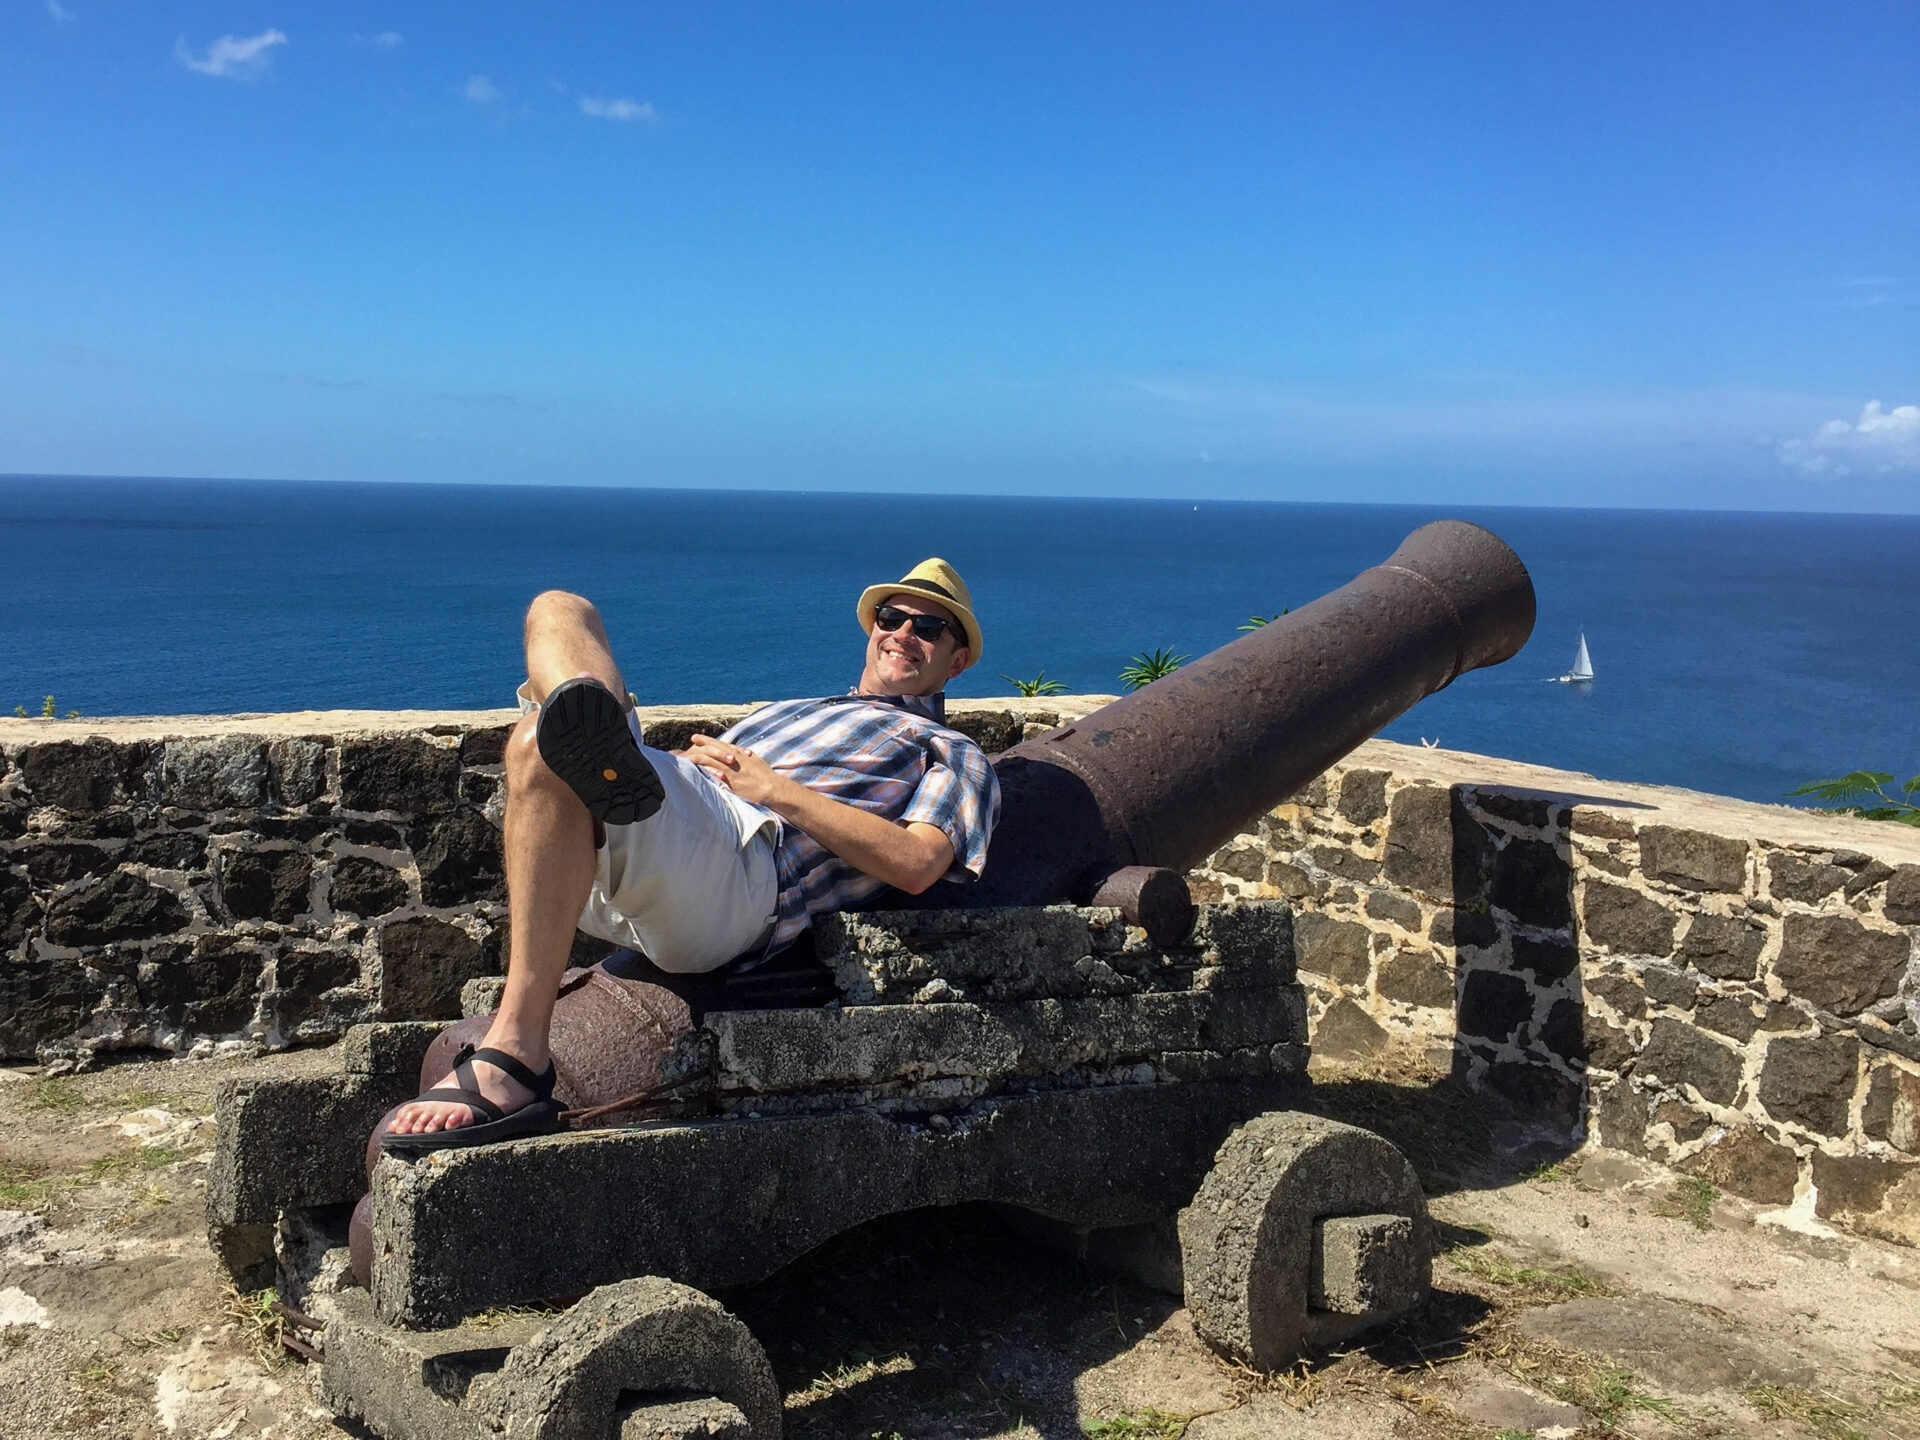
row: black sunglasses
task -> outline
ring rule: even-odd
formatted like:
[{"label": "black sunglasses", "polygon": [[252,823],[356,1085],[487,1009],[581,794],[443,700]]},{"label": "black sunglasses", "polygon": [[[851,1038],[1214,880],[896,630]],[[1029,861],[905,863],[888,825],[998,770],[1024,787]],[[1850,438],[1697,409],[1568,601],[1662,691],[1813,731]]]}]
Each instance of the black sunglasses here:
[{"label": "black sunglasses", "polygon": [[952,629],[956,638],[956,645],[965,644],[965,632],[956,621],[940,616],[913,614],[892,606],[882,605],[875,610],[874,624],[877,629],[890,633],[898,630],[904,625],[909,625],[915,637],[931,645],[937,642],[944,632]]}]

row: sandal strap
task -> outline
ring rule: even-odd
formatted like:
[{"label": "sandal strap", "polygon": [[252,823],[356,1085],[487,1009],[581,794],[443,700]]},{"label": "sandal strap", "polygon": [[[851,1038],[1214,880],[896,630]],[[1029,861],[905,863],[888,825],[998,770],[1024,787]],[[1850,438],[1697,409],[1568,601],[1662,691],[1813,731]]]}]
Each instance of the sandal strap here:
[{"label": "sandal strap", "polygon": [[471,1059],[492,1065],[505,1073],[531,1092],[536,1100],[551,1100],[556,1077],[555,1067],[550,1061],[543,1073],[537,1075],[519,1059],[503,1051],[490,1047],[480,1047],[472,1051]]},{"label": "sandal strap", "polygon": [[504,1112],[493,1102],[479,1092],[461,1087],[436,1087],[417,1096],[415,1101],[422,1102],[430,1101],[463,1104],[490,1123],[504,1118]]}]

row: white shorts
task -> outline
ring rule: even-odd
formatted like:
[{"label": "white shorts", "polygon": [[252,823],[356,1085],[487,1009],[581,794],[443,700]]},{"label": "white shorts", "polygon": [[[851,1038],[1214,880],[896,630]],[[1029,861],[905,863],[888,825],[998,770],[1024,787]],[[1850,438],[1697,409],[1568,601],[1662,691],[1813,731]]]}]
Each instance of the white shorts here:
[{"label": "white shorts", "polygon": [[[598,851],[595,883],[577,926],[587,934],[640,951],[659,969],[677,973],[706,973],[765,943],[775,921],[778,893],[774,848],[777,821],[709,778],[683,756],[641,746],[658,775],[666,795],[656,814],[636,824],[605,826],[605,842]],[[629,721],[638,736],[637,719],[629,711]]]}]

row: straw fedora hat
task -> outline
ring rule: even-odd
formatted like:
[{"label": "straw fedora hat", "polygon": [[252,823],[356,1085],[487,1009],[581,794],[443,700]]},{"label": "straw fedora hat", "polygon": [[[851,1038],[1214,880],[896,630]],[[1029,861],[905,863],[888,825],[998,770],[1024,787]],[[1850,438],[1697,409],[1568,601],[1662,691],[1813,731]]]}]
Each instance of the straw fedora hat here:
[{"label": "straw fedora hat", "polygon": [[910,594],[934,601],[950,612],[958,622],[970,653],[969,666],[978,662],[982,651],[981,629],[972,609],[970,591],[956,571],[944,560],[936,557],[923,560],[898,581],[869,586],[861,594],[857,603],[857,614],[862,630],[871,635],[876,609],[892,595]]}]

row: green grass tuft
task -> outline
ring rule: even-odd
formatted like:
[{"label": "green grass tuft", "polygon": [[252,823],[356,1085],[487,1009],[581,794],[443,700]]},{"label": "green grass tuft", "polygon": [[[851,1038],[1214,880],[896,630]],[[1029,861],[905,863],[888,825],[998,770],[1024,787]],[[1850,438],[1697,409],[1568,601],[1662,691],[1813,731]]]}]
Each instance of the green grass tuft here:
[{"label": "green grass tuft", "polygon": [[1089,1440],[1179,1440],[1194,1417],[1160,1410],[1154,1406],[1141,1409],[1123,1411],[1105,1420],[1082,1421],[1082,1430]]},{"label": "green grass tuft", "polygon": [[1712,1183],[1699,1177],[1687,1177],[1678,1181],[1661,1201],[1653,1207],[1652,1213],[1661,1217],[1685,1220],[1697,1230],[1706,1231],[1712,1228],[1712,1208],[1721,1193]]}]

